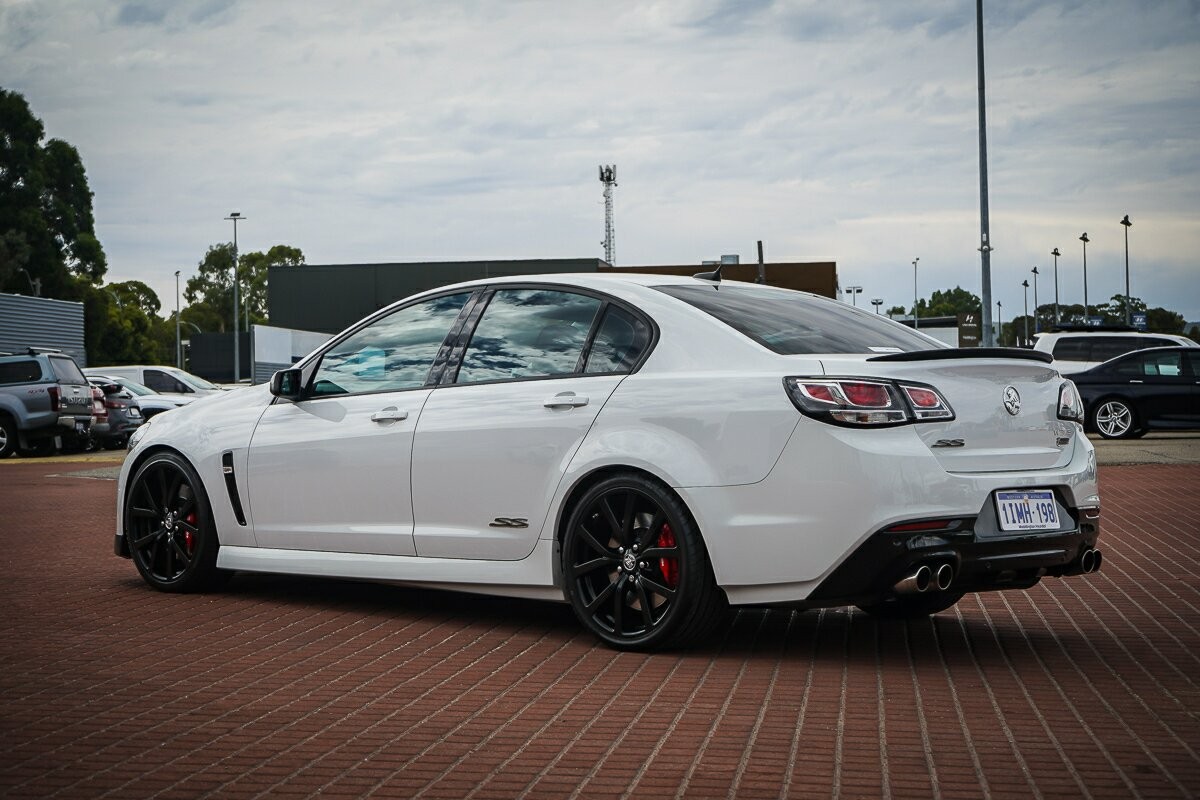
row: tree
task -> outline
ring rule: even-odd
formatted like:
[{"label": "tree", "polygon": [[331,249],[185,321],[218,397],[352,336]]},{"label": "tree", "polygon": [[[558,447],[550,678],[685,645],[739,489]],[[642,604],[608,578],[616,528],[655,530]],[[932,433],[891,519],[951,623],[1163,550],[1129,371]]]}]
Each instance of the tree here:
[{"label": "tree", "polygon": [[82,301],[87,287],[100,281],[106,270],[105,255],[95,235],[91,193],[79,151],[65,141],[52,139],[42,144],[45,134],[43,123],[35,117],[23,95],[0,88],[0,290],[31,294],[31,284],[38,287],[42,296]]},{"label": "tree", "polygon": [[[210,247],[198,266],[198,274],[187,281],[184,295],[190,306],[181,313],[181,319],[197,324],[204,330],[221,332],[230,331],[233,311],[232,284],[230,277],[233,255],[233,243],[221,243]],[[252,323],[265,323],[267,316],[266,306],[268,270],[272,266],[295,266],[305,263],[301,249],[285,245],[275,245],[265,253],[255,251],[238,255],[239,297],[239,330],[244,327],[247,312]]]}]

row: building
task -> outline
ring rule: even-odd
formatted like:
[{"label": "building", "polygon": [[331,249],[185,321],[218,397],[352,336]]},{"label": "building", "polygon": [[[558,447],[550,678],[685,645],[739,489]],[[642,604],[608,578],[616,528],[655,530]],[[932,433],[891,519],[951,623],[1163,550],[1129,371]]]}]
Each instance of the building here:
[{"label": "building", "polygon": [[[271,325],[283,328],[336,334],[365,316],[398,300],[423,291],[463,281],[513,275],[594,272],[622,272],[688,275],[716,268],[709,265],[611,267],[601,259],[523,259],[503,260],[285,266],[268,268],[268,313]],[[768,284],[835,297],[837,284],[835,262],[789,262],[763,265]],[[758,277],[758,264],[731,264],[723,265],[723,279],[753,281]]]}]

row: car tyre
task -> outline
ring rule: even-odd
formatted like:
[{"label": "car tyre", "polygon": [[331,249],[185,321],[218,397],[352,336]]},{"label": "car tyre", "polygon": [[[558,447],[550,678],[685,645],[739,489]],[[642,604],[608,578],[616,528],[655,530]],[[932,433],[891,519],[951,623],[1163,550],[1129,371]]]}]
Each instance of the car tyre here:
[{"label": "car tyre", "polygon": [[0,416],[0,459],[6,458],[16,452],[18,444],[18,436],[16,426],[9,418]]},{"label": "car tyre", "polygon": [[1134,436],[1139,429],[1138,417],[1132,406],[1126,401],[1116,398],[1107,398],[1097,404],[1093,413],[1093,427],[1102,438],[1111,439],[1130,438]]},{"label": "car tyre", "polygon": [[609,476],[588,489],[571,510],[564,536],[561,563],[567,598],[582,625],[608,645],[621,650],[638,650],[695,644],[705,638],[725,616],[727,602],[722,591],[717,587],[700,531],[680,499],[666,487],[637,473]]},{"label": "car tyre", "polygon": [[23,448],[19,448],[19,452],[22,457],[31,458],[41,458],[50,456],[54,454],[56,450],[55,441],[51,438],[44,438],[33,441],[28,447]]},{"label": "car tyre", "polygon": [[192,592],[215,588],[228,577],[228,573],[216,567],[219,542],[208,499],[198,475],[186,460],[170,452],[160,452],[151,457],[136,470],[125,504],[124,529],[131,557],[143,579],[153,588],[167,592]]},{"label": "car tyre", "polygon": [[934,592],[925,594],[901,596],[875,604],[857,606],[863,611],[879,619],[894,620],[906,620],[923,618],[951,608],[964,596],[965,592]]}]

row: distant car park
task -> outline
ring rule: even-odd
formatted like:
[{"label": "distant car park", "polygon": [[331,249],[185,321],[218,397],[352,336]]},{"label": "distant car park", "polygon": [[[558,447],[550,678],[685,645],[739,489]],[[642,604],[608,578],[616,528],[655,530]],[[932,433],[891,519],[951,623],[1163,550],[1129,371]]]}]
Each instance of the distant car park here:
[{"label": "distant car park", "polygon": [[143,385],[160,394],[189,396],[193,399],[210,394],[217,394],[225,390],[221,387],[195,375],[174,367],[159,365],[126,365],[88,368],[84,374],[125,378]]},{"label": "distant car park", "polygon": [[1143,349],[1168,346],[1197,347],[1196,343],[1185,337],[1177,335],[1139,332],[1130,330],[1105,331],[1091,330],[1073,330],[1036,334],[1034,349],[1051,354],[1055,368],[1061,373],[1068,376],[1084,371],[1123,354]]}]

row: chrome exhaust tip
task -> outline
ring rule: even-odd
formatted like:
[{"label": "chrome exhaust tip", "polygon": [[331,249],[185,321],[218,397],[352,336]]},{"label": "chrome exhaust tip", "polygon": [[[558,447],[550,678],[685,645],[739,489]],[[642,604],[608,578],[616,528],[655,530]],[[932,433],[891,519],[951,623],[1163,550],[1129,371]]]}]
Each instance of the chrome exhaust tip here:
[{"label": "chrome exhaust tip", "polygon": [[947,590],[953,581],[954,577],[954,568],[948,563],[944,563],[937,568],[936,575],[936,586],[938,590],[943,591]]},{"label": "chrome exhaust tip", "polygon": [[894,586],[894,591],[898,594],[908,594],[924,592],[928,590],[933,579],[933,572],[928,565],[922,565],[912,574],[898,582]]},{"label": "chrome exhaust tip", "polygon": [[1103,561],[1102,552],[1098,549],[1093,550],[1094,554],[1094,562],[1093,571],[1096,572],[1100,570]]},{"label": "chrome exhaust tip", "polygon": [[1093,572],[1097,567],[1097,551],[1091,548],[1084,551],[1080,559],[1080,567],[1083,573],[1088,574]]}]

